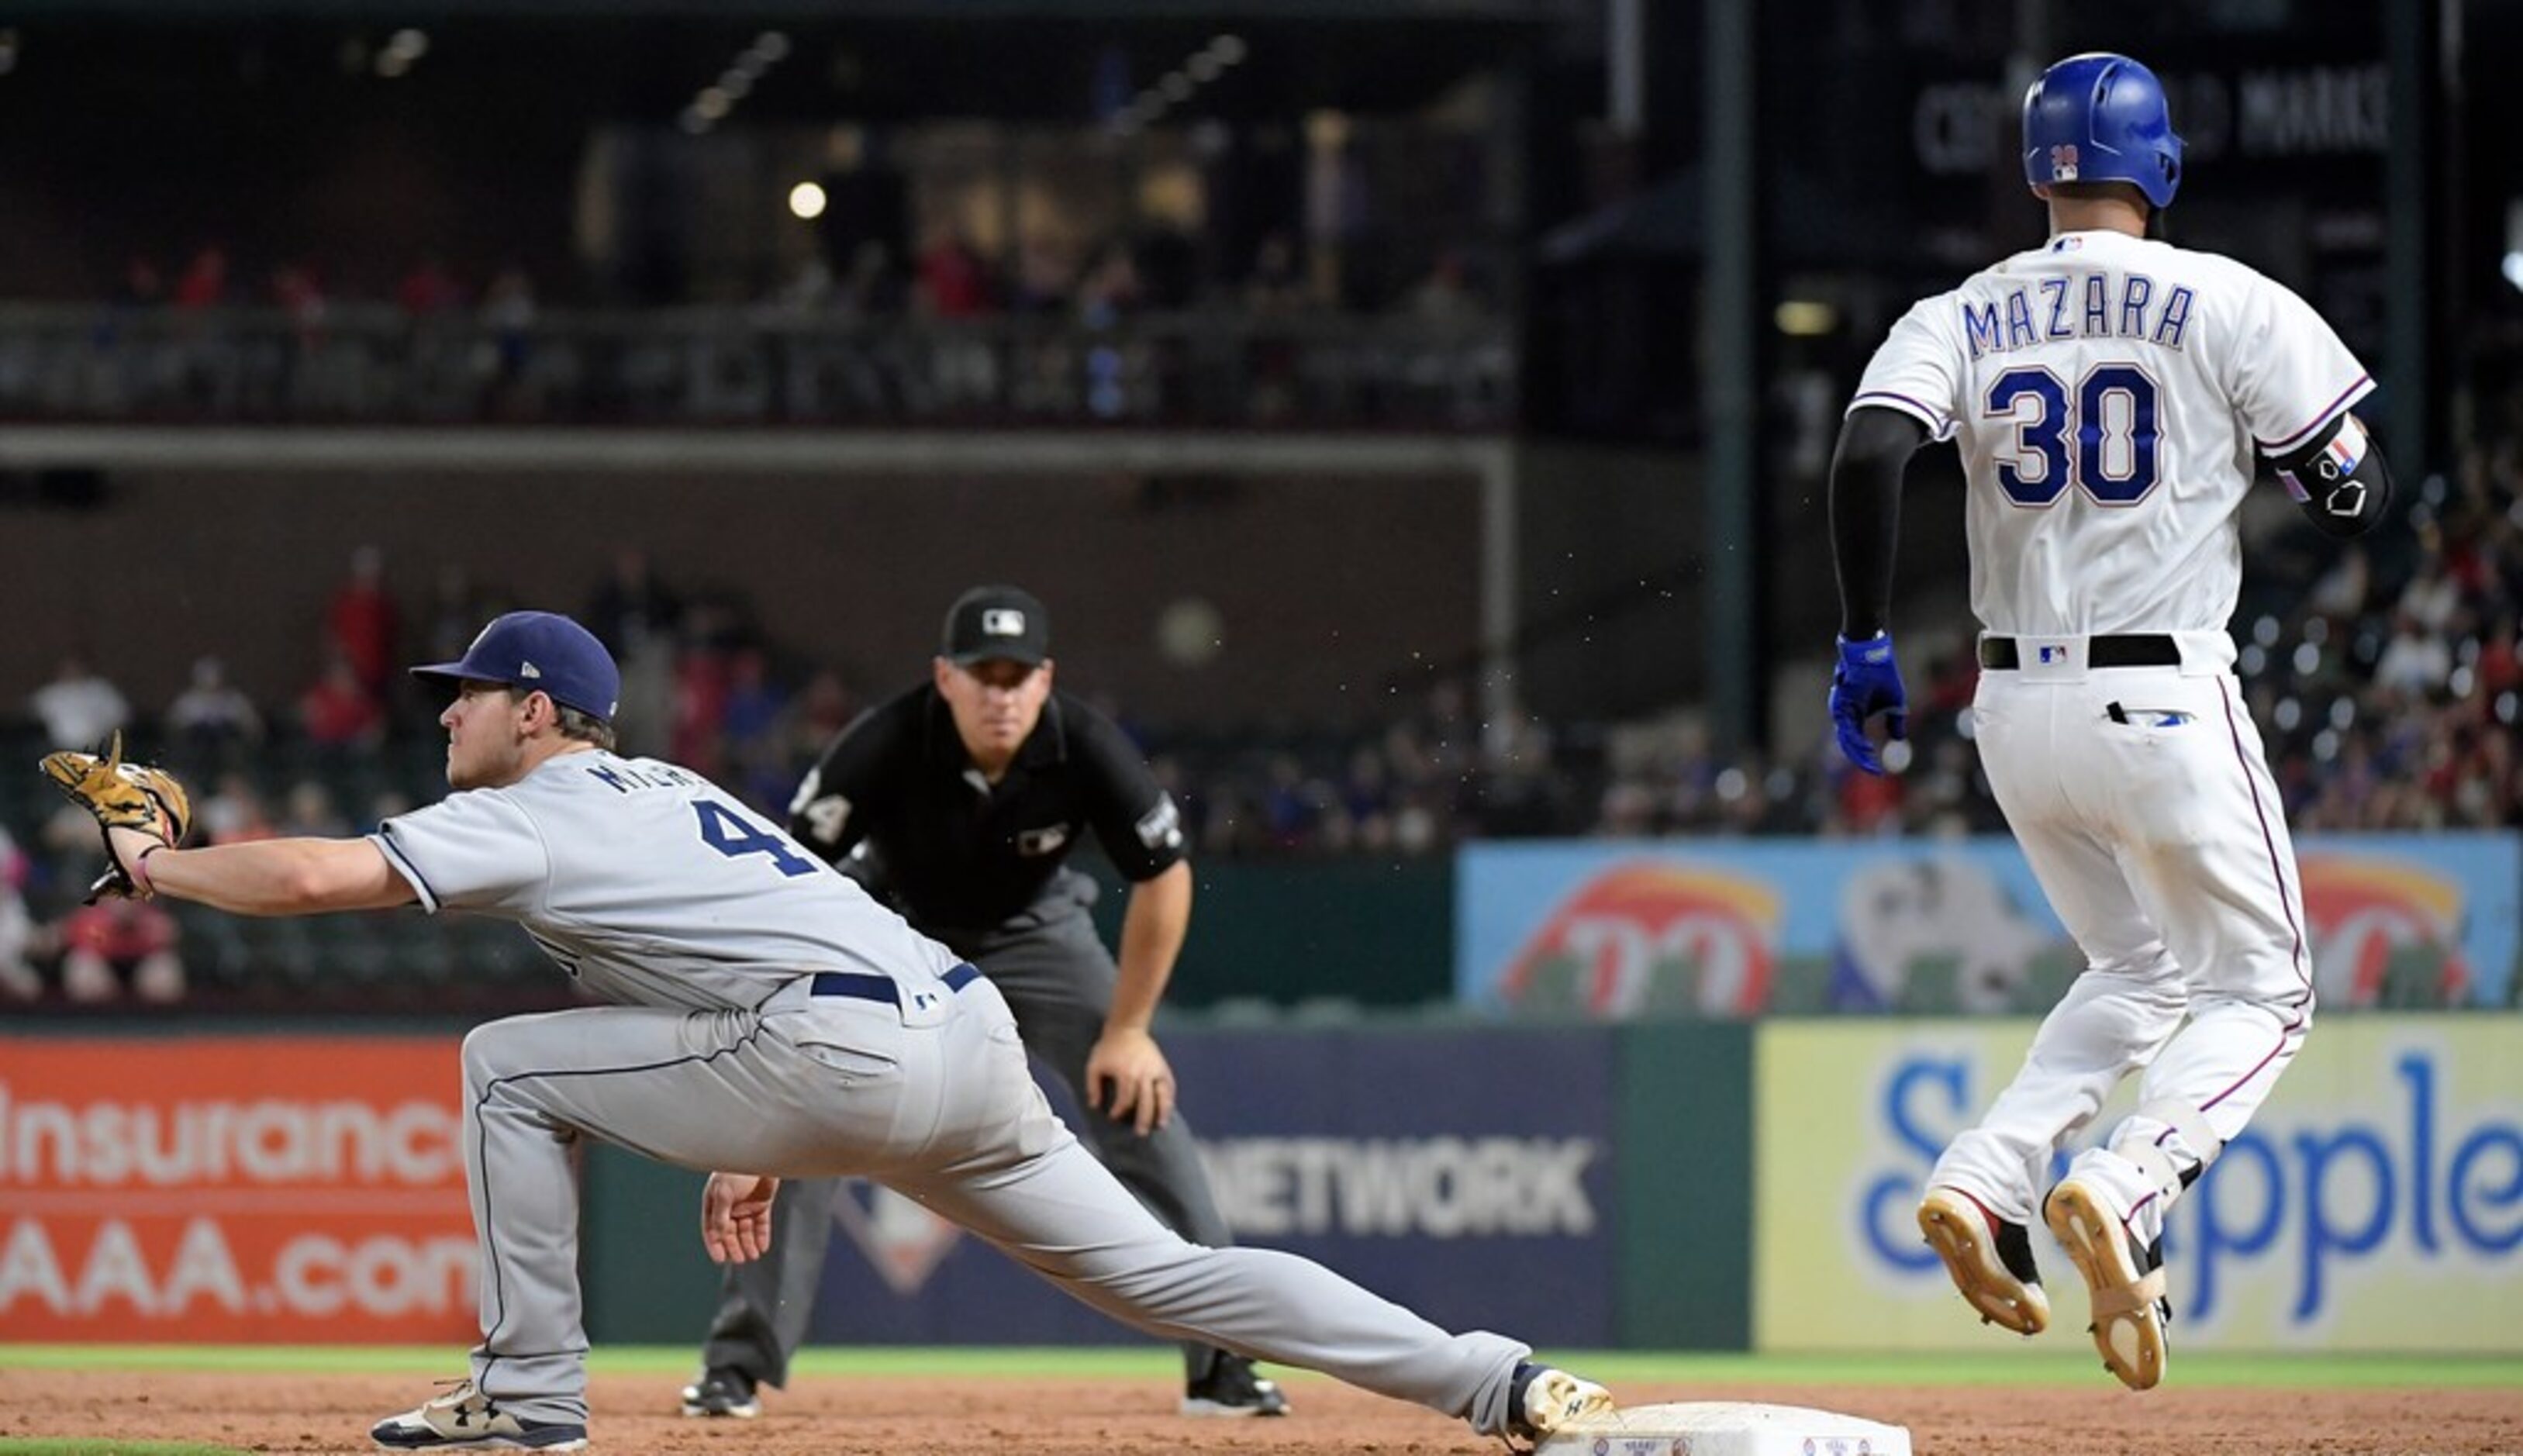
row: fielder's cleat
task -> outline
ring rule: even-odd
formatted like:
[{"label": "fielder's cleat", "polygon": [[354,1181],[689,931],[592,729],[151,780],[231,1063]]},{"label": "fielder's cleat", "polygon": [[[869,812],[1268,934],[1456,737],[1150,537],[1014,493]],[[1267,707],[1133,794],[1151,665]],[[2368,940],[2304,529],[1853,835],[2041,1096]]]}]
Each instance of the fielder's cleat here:
[{"label": "fielder's cleat", "polygon": [[1971,1194],[1949,1186],[1930,1187],[1918,1206],[1917,1221],[1927,1243],[1941,1260],[1957,1289],[1984,1321],[2028,1338],[2047,1329],[2050,1310],[2033,1259],[2025,1225],[1999,1218]]},{"label": "fielder's cleat", "polygon": [[452,1389],[411,1411],[378,1422],[370,1432],[377,1446],[392,1450],[521,1449],[573,1452],[587,1447],[587,1428],[583,1423],[534,1421],[515,1416],[482,1393],[469,1379],[454,1384]]},{"label": "fielder's cleat", "polygon": [[760,1416],[762,1409],[754,1380],[744,1372],[734,1368],[722,1367],[707,1370],[695,1383],[683,1388],[681,1412],[685,1417],[751,1419]]},{"label": "fielder's cleat", "polygon": [[1183,1416],[1241,1418],[1286,1416],[1291,1408],[1285,1394],[1275,1383],[1260,1376],[1251,1360],[1231,1354],[1218,1356],[1208,1375],[1187,1385],[1179,1409]]},{"label": "fielder's cleat", "polygon": [[2125,1217],[2101,1182],[2071,1174],[2053,1189],[2045,1204],[2045,1222],[2082,1275],[2090,1292],[2093,1323],[2088,1327],[2106,1368],[2131,1389],[2146,1390],[2160,1384],[2167,1364],[2166,1325],[2171,1315],[2159,1247],[2142,1245],[2127,1228]]},{"label": "fielder's cleat", "polygon": [[1516,1366],[1510,1386],[1505,1435],[1516,1449],[1529,1450],[1551,1434],[1589,1417],[1611,1413],[1616,1407],[1607,1388],[1554,1367],[1524,1361]]}]

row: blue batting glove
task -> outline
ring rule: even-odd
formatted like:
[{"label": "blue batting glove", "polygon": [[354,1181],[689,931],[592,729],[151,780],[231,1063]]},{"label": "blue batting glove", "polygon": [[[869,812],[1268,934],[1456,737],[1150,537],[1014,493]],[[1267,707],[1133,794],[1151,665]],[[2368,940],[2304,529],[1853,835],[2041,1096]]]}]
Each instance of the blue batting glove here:
[{"label": "blue batting glove", "polygon": [[1884,712],[1890,739],[1906,738],[1906,694],[1888,633],[1881,633],[1857,642],[1838,638],[1838,663],[1833,674],[1828,701],[1841,751],[1854,766],[1869,774],[1880,775],[1885,771],[1866,728],[1868,719]]}]

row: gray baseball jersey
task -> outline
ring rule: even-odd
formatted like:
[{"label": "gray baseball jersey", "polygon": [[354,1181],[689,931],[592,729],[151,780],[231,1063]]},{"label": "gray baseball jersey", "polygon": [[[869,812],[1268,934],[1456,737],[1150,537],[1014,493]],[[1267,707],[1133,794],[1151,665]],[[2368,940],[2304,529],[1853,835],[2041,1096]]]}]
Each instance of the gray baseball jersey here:
[{"label": "gray baseball jersey", "polygon": [[1451,1334],[1309,1260],[1279,1251],[1193,1245],[1160,1222],[1059,1122],[1033,1082],[1014,1019],[999,990],[703,778],[670,765],[575,750],[547,761],[513,787],[470,791],[388,822],[373,840],[430,910],[473,911],[517,921],[595,994],[626,1003],[498,1020],[471,1031],[462,1048],[468,1185],[480,1245],[481,1344],[473,1351],[473,1380],[498,1405],[528,1421],[585,1422],[585,1339],[576,1271],[578,1212],[570,1145],[585,1134],[677,1165],[791,1177],[870,1176],[972,1231],[1086,1302],[1142,1331],[1314,1370],[1466,1420],[1484,1434],[1506,1430],[1515,1368],[1531,1348],[1493,1333]]},{"label": "gray baseball jersey", "polygon": [[385,822],[374,838],[430,911],[460,910],[516,921],[591,995],[605,1001],[704,1010],[756,1008],[803,969],[852,969],[883,974],[943,974],[958,959],[724,790],[670,763],[592,752],[557,756],[509,788],[467,791]]}]

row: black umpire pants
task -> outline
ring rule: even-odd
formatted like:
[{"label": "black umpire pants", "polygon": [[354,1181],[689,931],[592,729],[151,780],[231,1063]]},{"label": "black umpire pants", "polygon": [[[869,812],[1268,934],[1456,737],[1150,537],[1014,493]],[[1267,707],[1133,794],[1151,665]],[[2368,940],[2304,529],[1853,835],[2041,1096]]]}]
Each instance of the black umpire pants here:
[{"label": "black umpire pants", "polygon": [[[1075,1098],[1083,1125],[1074,1129],[1111,1172],[1162,1221],[1192,1243],[1220,1248],[1234,1242],[1213,1197],[1187,1121],[1177,1110],[1166,1126],[1142,1138],[1132,1124],[1089,1108],[1084,1067],[1111,1007],[1119,970],[1088,916],[1099,887],[1082,873],[1063,869],[1025,912],[981,932],[919,925],[989,976],[1011,1008],[1025,1046],[1036,1063],[1056,1074]],[[774,1202],[773,1241],[764,1257],[726,1267],[720,1305],[703,1349],[705,1367],[744,1370],[759,1383],[785,1387],[790,1357],[804,1341],[833,1228],[832,1209],[842,1180],[785,1182]],[[1185,1345],[1187,1384],[1204,1379],[1224,1352],[1206,1345]]]}]

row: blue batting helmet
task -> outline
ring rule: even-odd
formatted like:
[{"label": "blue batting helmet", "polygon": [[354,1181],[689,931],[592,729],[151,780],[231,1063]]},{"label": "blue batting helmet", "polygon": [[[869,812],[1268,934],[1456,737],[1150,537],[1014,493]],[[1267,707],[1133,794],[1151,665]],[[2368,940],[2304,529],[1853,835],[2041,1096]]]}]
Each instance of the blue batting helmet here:
[{"label": "blue batting helmet", "polygon": [[2157,210],[2170,206],[2179,183],[2183,143],[2171,128],[2166,101],[2161,82],[2147,67],[2123,55],[2096,52],[2070,57],[2050,67],[2026,92],[2023,117],[2023,161],[2027,182],[2036,187],[2057,183],[2118,181],[2134,184]]}]

